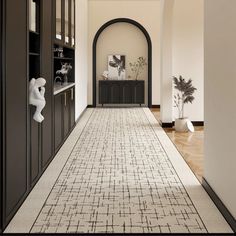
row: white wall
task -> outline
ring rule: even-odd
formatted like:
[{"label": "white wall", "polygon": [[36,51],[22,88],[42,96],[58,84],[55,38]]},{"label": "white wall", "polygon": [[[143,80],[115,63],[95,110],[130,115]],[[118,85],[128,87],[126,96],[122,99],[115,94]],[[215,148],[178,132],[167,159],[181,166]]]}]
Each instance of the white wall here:
[{"label": "white wall", "polygon": [[[108,55],[112,55],[116,54],[125,55],[126,57],[126,78],[127,80],[129,75],[133,77],[130,79],[135,79],[133,74],[129,65],[130,62],[133,63],[138,60],[136,59],[141,56],[148,60],[148,48],[147,41],[144,35],[140,29],[133,25],[128,23],[118,23],[111,25],[104,30],[101,34],[98,40],[97,45],[97,82],[102,79],[101,76],[103,72],[108,69]],[[143,71],[140,75],[138,79],[141,80],[145,80],[146,96],[145,100],[145,104],[147,105],[148,99],[147,95],[148,87],[148,67],[146,66]],[[98,98],[98,91],[97,96]]]},{"label": "white wall", "polygon": [[88,55],[87,57],[88,49],[88,4],[87,0],[76,0],[76,39],[75,62],[75,80],[76,86],[75,109],[76,113],[75,115],[76,120],[78,119],[81,114],[87,106],[87,93],[88,71]]},{"label": "white wall", "polygon": [[[204,18],[203,14],[204,10],[204,5],[203,0],[175,0],[173,18],[173,36],[172,43],[173,61],[172,75],[179,77],[181,75],[188,80],[190,77],[193,81],[193,85],[198,89],[194,94],[195,98],[193,104],[187,104],[185,107],[185,115],[189,117],[193,121],[204,121],[204,53],[203,38]],[[178,118],[178,113],[176,107],[173,110],[173,119]]]},{"label": "white wall", "polygon": [[213,189],[223,202],[234,217],[236,218],[236,132],[236,128],[235,124],[236,118],[236,47],[236,13],[235,15],[236,4],[236,0],[205,0],[205,88],[205,121],[206,125],[205,132],[205,165],[204,176]]},{"label": "white wall", "polygon": [[161,15],[160,24],[161,28],[160,53],[159,55],[161,63],[161,69],[160,73],[161,79],[161,119],[162,123],[172,123],[172,82],[171,77],[172,79],[172,44],[173,22],[173,10],[174,0],[161,0]]},{"label": "white wall", "polygon": [[152,102],[154,104],[160,104],[160,59],[159,55],[160,47],[160,0],[89,0],[89,36],[88,40],[89,44],[89,55],[88,82],[88,103],[92,105],[92,45],[94,37],[99,28],[104,24],[109,21],[116,18],[129,18],[134,20],[138,22],[145,27],[151,37],[153,49],[153,69],[152,73],[153,79],[152,95],[153,93]]}]

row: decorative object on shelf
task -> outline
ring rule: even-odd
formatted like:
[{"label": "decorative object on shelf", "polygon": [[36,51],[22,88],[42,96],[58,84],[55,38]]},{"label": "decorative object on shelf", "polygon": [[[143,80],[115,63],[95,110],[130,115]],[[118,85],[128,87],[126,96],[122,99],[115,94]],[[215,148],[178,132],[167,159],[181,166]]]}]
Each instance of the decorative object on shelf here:
[{"label": "decorative object on shelf", "polygon": [[34,0],[30,0],[29,3],[29,29],[34,32],[38,31],[37,30],[37,6],[35,1]]},{"label": "decorative object on shelf", "polygon": [[67,77],[69,73],[72,69],[72,67],[70,63],[61,63],[62,66],[61,69],[56,71],[56,74],[62,74],[63,76],[63,81],[65,84],[68,83],[68,77]]},{"label": "decorative object on shelf", "polygon": [[137,59],[138,60],[133,63],[130,62],[129,65],[133,74],[134,74],[134,79],[137,80],[138,80],[139,75],[140,76],[144,69],[147,64],[146,59],[144,57],[140,57]]},{"label": "decorative object on shelf", "polygon": [[64,56],[63,52],[63,48],[61,47],[57,48],[54,48],[54,52],[58,53],[58,57],[63,58]]},{"label": "decorative object on shelf", "polygon": [[[63,80],[60,76],[56,76],[54,80],[54,83],[59,83],[62,85],[63,84]],[[58,81],[59,81],[60,82],[58,82]]]},{"label": "decorative object on shelf", "polygon": [[119,80],[124,80],[125,78],[125,56],[123,55],[109,55],[108,58],[108,67],[109,77],[110,79]]},{"label": "decorative object on shelf", "polygon": [[195,99],[193,95],[196,90],[198,90],[192,85],[192,81],[190,78],[187,82],[182,76],[179,76],[179,78],[175,77],[173,77],[174,83],[174,88],[180,92],[175,95],[174,96],[174,105],[178,110],[179,119],[175,119],[175,130],[179,132],[185,132],[189,130],[189,131],[194,132],[194,126],[190,124],[191,122],[188,118],[184,117],[184,105],[188,103],[192,103]]},{"label": "decorative object on shelf", "polygon": [[29,84],[29,104],[35,106],[36,106],[36,110],[34,114],[33,119],[38,122],[41,123],[44,119],[43,115],[41,113],[46,104],[45,97],[44,98],[45,92],[45,88],[46,80],[43,78],[37,78],[39,79],[32,78]]},{"label": "decorative object on shelf", "polygon": [[109,79],[108,74],[109,76],[109,72],[108,71],[104,71],[102,75],[103,80],[108,80]]}]

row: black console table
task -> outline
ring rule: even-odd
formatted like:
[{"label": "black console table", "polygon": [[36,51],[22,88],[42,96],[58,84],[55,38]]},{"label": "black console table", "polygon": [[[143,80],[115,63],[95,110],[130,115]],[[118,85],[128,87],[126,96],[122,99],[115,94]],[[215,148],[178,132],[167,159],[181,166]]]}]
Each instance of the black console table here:
[{"label": "black console table", "polygon": [[100,80],[99,83],[99,104],[105,105],[103,104],[140,104],[138,105],[144,104],[145,96],[144,88],[145,88],[143,80]]}]

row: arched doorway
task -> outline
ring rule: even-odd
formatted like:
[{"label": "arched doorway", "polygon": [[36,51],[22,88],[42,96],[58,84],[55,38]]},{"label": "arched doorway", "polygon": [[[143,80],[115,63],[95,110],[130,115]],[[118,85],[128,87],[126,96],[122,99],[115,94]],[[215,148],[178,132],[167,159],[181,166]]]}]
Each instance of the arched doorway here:
[{"label": "arched doorway", "polygon": [[102,32],[108,27],[116,23],[128,23],[133,25],[140,29],[144,35],[147,41],[148,49],[148,107],[150,107],[151,109],[152,103],[152,46],[151,39],[146,29],[139,23],[131,19],[127,18],[118,18],[110,21],[109,21],[103,25],[101,27],[97,32],[94,38],[93,45],[93,107],[96,107],[97,101],[97,85],[96,81],[97,63],[97,42]]}]

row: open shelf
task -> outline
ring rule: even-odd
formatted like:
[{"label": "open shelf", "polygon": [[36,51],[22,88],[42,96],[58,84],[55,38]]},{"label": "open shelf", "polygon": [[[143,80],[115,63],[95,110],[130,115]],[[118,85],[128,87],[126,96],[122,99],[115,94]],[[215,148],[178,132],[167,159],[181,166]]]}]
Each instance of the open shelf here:
[{"label": "open shelf", "polygon": [[[29,82],[32,78],[36,78],[40,77],[40,37],[40,33],[37,31],[33,31],[29,29],[28,34],[29,32],[29,49],[28,53],[29,59]],[[39,16],[39,12],[37,12],[37,29],[39,29],[39,23],[38,23],[40,19]],[[39,9],[39,2],[37,5],[37,9]]]},{"label": "open shelf", "polygon": [[29,79],[31,80],[32,78],[36,78],[40,77],[40,57],[36,56],[36,57],[34,56],[30,58],[29,63]]},{"label": "open shelf", "polygon": [[40,54],[39,53],[29,52],[29,55],[32,56],[40,56]]},{"label": "open shelf", "polygon": [[33,54],[39,54],[40,52],[40,36],[37,32],[37,34],[31,32],[33,31],[30,31],[29,36],[29,52]]},{"label": "open shelf", "polygon": [[34,31],[30,30],[29,29],[29,33],[32,34],[39,35],[39,32]]},{"label": "open shelf", "polygon": [[75,57],[75,53],[74,49],[63,46],[59,44],[54,44],[54,58],[53,56],[54,62],[54,78],[57,76],[64,77],[61,75],[56,72],[62,68],[62,64],[67,63],[71,65],[72,67],[72,71],[71,69],[67,76],[68,80],[68,82],[73,83],[75,80],[75,63],[74,59]]},{"label": "open shelf", "polygon": [[65,57],[54,57],[55,60],[75,60],[73,58]]}]

